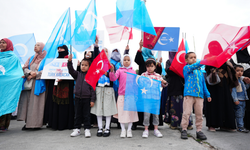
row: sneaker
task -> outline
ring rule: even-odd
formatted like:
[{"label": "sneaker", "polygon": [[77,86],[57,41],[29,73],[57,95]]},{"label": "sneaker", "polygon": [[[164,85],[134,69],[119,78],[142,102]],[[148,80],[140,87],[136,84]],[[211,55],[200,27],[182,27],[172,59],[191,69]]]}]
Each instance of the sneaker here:
[{"label": "sneaker", "polygon": [[126,136],[126,130],[122,130],[120,136],[121,138],[125,138]]},{"label": "sneaker", "polygon": [[147,138],[149,134],[149,131],[148,130],[144,130],[142,136],[143,138]]},{"label": "sneaker", "polygon": [[127,130],[127,136],[128,138],[132,138],[132,130]]},{"label": "sneaker", "polygon": [[193,127],[191,126],[189,126],[188,125],[187,130],[193,130]]},{"label": "sneaker", "polygon": [[188,131],[185,130],[181,131],[181,139],[188,139],[187,132]]},{"label": "sneaker", "polygon": [[70,136],[73,137],[79,136],[80,134],[80,129],[73,129],[73,131]]},{"label": "sneaker", "polygon": [[87,138],[91,137],[91,134],[89,129],[85,129],[85,138]]},{"label": "sneaker", "polygon": [[159,138],[163,137],[163,136],[159,130],[154,130],[154,135]]},{"label": "sneaker", "polygon": [[170,129],[175,130],[177,130],[177,127],[174,127],[170,125]]},{"label": "sneaker", "polygon": [[105,129],[103,136],[103,137],[107,137],[110,136],[110,129]]},{"label": "sneaker", "polygon": [[250,131],[242,127],[240,128],[238,128],[237,131],[245,133],[248,133]]},{"label": "sneaker", "polygon": [[199,131],[200,132],[196,132],[196,135],[198,139],[202,140],[206,140],[207,138],[203,132]]},{"label": "sneaker", "polygon": [[97,132],[97,136],[99,137],[103,136],[103,129],[98,129]]}]

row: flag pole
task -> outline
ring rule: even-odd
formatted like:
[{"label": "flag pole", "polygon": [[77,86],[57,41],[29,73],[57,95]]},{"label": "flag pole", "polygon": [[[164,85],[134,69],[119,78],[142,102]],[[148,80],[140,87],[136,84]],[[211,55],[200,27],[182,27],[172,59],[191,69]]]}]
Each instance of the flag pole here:
[{"label": "flag pole", "polygon": [[[71,36],[71,26],[70,27],[70,54],[72,54],[72,42],[71,39],[72,41]],[[69,18],[70,26],[71,24],[71,19],[70,6],[69,8]]]},{"label": "flag pole", "polygon": [[196,53],[195,44],[195,40],[193,35],[193,37],[194,49],[195,54]]}]

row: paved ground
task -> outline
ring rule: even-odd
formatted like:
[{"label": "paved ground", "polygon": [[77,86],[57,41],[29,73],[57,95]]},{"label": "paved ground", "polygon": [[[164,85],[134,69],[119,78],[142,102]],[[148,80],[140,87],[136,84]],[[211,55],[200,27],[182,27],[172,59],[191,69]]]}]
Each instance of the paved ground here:
[{"label": "paved ground", "polygon": [[[91,128],[92,138],[85,138],[83,133],[78,137],[69,137],[72,130],[56,131],[44,127],[40,130],[36,130],[22,131],[21,129],[25,123],[13,120],[10,125],[9,130],[5,132],[0,132],[0,149],[7,150],[32,150],[37,149],[41,150],[46,149],[64,149],[68,150],[79,149],[92,149],[99,150],[97,149],[108,150],[120,150],[137,149],[141,150],[154,149],[170,149],[181,150],[186,149],[190,150],[213,149],[209,144],[213,146],[217,149],[233,150],[236,149],[250,149],[250,134],[238,133],[220,132],[212,133],[207,131],[204,126],[204,132],[208,138],[203,144],[198,143],[192,136],[187,140],[180,140],[180,132],[177,130],[172,130],[166,125],[160,128],[160,130],[164,136],[163,138],[157,138],[153,136],[153,131],[150,131],[149,138],[145,139],[141,138],[141,135],[143,131],[143,128],[140,128],[133,132],[133,138],[125,138],[123,139],[119,137],[120,129],[116,129],[116,124],[112,124],[111,132],[111,136],[106,138],[102,137],[98,137],[94,134],[96,134],[97,128]],[[195,130],[192,130],[187,132],[195,137]]]}]

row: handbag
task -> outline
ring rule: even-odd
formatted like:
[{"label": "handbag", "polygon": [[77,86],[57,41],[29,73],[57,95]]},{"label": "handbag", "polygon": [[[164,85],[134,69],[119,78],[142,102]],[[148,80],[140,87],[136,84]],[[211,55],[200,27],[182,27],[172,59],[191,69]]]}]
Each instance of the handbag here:
[{"label": "handbag", "polygon": [[212,68],[214,69],[211,69],[211,72],[206,78],[209,85],[215,85],[221,82],[221,81],[216,69]]},{"label": "handbag", "polygon": [[30,81],[27,80],[25,81],[24,86],[24,90],[31,90],[32,89],[33,79],[29,80]]}]

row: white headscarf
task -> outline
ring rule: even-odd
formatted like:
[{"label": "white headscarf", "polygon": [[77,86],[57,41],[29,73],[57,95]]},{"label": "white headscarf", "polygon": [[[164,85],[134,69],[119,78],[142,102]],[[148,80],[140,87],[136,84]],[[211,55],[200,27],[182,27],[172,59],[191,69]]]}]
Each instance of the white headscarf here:
[{"label": "white headscarf", "polygon": [[[126,55],[123,55],[121,62],[122,63],[122,67],[128,69],[132,67],[132,57],[128,54],[124,54]],[[123,64],[123,61],[126,56],[128,56],[130,58],[130,62],[131,62],[129,66],[127,67],[126,68]]]}]

